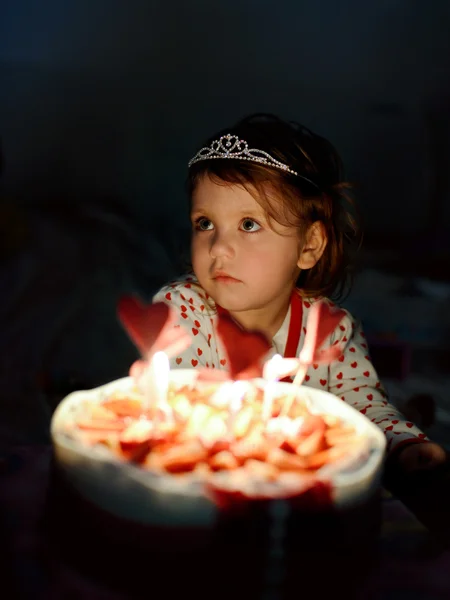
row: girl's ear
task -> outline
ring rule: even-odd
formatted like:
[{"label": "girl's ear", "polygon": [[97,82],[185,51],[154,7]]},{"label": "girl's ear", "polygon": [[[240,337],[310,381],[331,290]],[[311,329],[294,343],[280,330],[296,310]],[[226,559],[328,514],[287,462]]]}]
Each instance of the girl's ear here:
[{"label": "girl's ear", "polygon": [[305,238],[305,242],[302,248],[297,265],[301,270],[310,269],[315,266],[320,259],[327,245],[327,239],[324,227],[322,222],[316,220],[308,229]]}]

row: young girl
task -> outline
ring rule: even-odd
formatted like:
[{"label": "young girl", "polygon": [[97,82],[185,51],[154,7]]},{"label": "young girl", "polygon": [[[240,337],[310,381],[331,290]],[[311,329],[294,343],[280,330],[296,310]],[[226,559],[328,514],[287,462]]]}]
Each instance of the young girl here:
[{"label": "young girl", "polygon": [[[329,142],[304,127],[267,115],[254,115],[211,137],[189,163],[188,183],[192,226],[192,273],[160,290],[153,300],[168,302],[179,311],[180,322],[192,332],[192,345],[183,353],[172,359],[172,368],[208,367],[226,369],[226,355],[215,330],[217,307],[224,309],[244,328],[261,330],[272,340],[273,351],[287,357],[298,356],[303,344],[308,312],[318,297],[339,298],[347,287],[350,271],[352,248],[357,243],[358,233],[339,156]],[[429,441],[421,431],[388,403],[370,359],[363,330],[348,312],[326,344],[338,343],[345,349],[341,359],[330,365],[314,365],[309,368],[304,384],[329,391],[356,408],[385,432],[390,453],[394,453],[400,465],[410,471],[439,464],[445,460],[445,450]]]}]

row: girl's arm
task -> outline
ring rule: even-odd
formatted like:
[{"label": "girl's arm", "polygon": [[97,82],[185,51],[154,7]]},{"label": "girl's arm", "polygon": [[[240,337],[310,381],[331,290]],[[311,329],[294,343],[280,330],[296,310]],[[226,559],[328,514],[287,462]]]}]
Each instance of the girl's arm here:
[{"label": "girl's arm", "polygon": [[428,440],[425,434],[387,401],[386,394],[378,378],[377,374],[369,356],[368,346],[361,326],[348,314],[337,328],[332,337],[331,343],[338,343],[345,349],[342,358],[330,366],[329,391],[341,398],[354,407],[382,429],[387,438],[389,452],[411,442],[419,442]]}]

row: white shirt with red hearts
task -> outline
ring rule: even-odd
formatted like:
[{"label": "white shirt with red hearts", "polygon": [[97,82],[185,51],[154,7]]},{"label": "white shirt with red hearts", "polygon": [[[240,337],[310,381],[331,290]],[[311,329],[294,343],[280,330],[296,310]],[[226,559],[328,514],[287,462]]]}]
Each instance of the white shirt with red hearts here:
[{"label": "white shirt with red hearts", "polygon": [[[344,349],[342,357],[330,365],[312,365],[308,370],[305,378],[304,385],[328,391],[337,396],[358,410],[383,430],[387,438],[389,451],[400,444],[409,441],[429,440],[424,433],[389,403],[370,358],[368,348],[362,328],[349,312],[345,311],[346,315],[324,345],[340,344]],[[227,354],[217,334],[215,326],[217,315],[213,301],[199,285],[194,275],[189,274],[163,287],[153,298],[154,302],[165,301],[179,312],[179,322],[192,336],[192,345],[179,355],[171,358],[171,368],[193,368],[204,367],[222,369],[227,369]],[[286,344],[290,320],[290,308],[282,325],[272,340],[273,352],[283,355]],[[297,357],[303,345],[305,335],[308,312],[314,300],[303,299],[302,327],[297,352]]]}]

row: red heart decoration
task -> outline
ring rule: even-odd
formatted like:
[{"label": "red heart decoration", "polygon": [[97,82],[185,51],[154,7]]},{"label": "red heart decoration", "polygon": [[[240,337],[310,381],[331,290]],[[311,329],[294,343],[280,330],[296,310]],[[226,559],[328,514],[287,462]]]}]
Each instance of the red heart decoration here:
[{"label": "red heart decoration", "polygon": [[124,297],[119,302],[117,308],[118,317],[130,337],[140,351],[142,355],[148,358],[157,351],[163,350],[170,356],[176,355],[186,349],[190,344],[190,339],[186,332],[183,328],[176,328],[177,318],[175,310],[163,302],[147,305],[142,303],[134,297]]},{"label": "red heart decoration", "polygon": [[320,352],[320,348],[328,337],[334,332],[336,328],[345,316],[345,312],[340,309],[332,307],[325,301],[316,301],[308,315],[307,328],[304,345],[300,354],[300,360],[305,364],[309,364],[317,362],[331,362],[337,358],[335,350],[329,360],[325,359],[325,354],[329,351],[324,351]]},{"label": "red heart decoration", "polygon": [[236,323],[228,313],[222,309],[218,307],[218,313],[217,332],[223,343],[226,350],[229,368],[229,374],[232,379],[244,379],[262,376],[262,360],[272,346],[264,334],[258,331],[250,331],[243,329],[240,325]]}]

